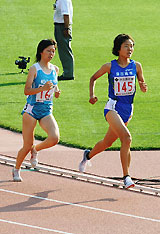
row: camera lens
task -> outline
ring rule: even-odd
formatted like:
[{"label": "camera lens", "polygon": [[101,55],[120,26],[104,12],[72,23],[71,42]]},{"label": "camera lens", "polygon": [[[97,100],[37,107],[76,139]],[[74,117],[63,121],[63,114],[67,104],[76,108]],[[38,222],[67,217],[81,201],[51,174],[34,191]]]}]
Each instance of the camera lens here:
[{"label": "camera lens", "polygon": [[20,61],[18,59],[17,61],[16,59],[15,64],[18,65]]}]

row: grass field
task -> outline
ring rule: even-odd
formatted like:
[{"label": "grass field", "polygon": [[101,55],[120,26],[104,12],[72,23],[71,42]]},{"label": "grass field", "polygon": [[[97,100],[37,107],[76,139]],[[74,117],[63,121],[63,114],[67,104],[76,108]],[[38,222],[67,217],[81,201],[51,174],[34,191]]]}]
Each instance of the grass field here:
[{"label": "grass field", "polygon": [[[118,33],[127,33],[132,35],[136,42],[133,58],[141,63],[143,67],[145,79],[148,85],[148,93],[145,94],[140,91],[138,85],[135,100],[133,119],[128,126],[133,138],[132,149],[160,149],[160,88],[159,75],[160,71],[159,60],[160,30],[159,0],[138,0],[125,2],[121,0],[103,0],[99,1],[91,0],[73,0],[74,12],[73,37],[72,46],[75,58],[75,81],[65,81],[59,82],[59,87],[62,91],[60,98],[54,101],[54,115],[59,125],[61,137],[60,143],[82,148],[93,147],[98,140],[102,139],[107,130],[108,126],[103,117],[103,109],[107,100],[108,90],[108,86],[107,75],[98,80],[96,86],[96,94],[100,100],[93,106],[88,103],[89,95],[89,80],[92,74],[103,64],[115,58],[111,53],[113,40]],[[0,0],[0,13],[1,17],[0,26],[1,30],[0,43],[0,126],[17,131],[21,131],[22,127],[22,118],[20,113],[25,103],[26,98],[23,93],[27,72],[19,75],[20,69],[15,65],[15,61],[19,56],[32,57],[28,67],[34,63],[37,44],[41,39],[53,37],[53,19],[52,1],[48,0],[44,1],[36,0],[32,1],[8,0]],[[36,136],[42,139],[47,136],[37,125],[36,132]],[[60,69],[60,73],[63,71],[57,54],[53,61]],[[114,150],[120,147],[120,143],[119,140],[110,148]]]}]

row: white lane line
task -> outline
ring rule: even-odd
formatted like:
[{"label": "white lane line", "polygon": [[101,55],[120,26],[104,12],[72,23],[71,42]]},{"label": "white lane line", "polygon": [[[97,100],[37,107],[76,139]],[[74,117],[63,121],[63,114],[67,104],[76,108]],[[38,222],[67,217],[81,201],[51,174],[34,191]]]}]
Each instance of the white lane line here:
[{"label": "white lane line", "polygon": [[83,208],[93,210],[102,212],[107,213],[123,216],[129,217],[137,219],[139,219],[147,221],[155,222],[160,223],[160,219],[154,219],[146,217],[134,215],[120,212],[98,208],[82,205],[75,203],[66,202],[52,199],[42,197],[26,194],[13,191],[2,189],[0,189],[0,191],[5,192],[6,192],[14,194],[28,197],[38,199],[54,202],[67,205]]},{"label": "white lane line", "polygon": [[58,233],[65,234],[72,234],[74,233],[70,233],[56,230],[47,228],[39,227],[40,226],[35,226],[27,224],[16,222],[6,220],[2,219],[0,219],[0,222],[2,222],[16,225],[28,227],[36,229],[38,229],[46,231]]}]

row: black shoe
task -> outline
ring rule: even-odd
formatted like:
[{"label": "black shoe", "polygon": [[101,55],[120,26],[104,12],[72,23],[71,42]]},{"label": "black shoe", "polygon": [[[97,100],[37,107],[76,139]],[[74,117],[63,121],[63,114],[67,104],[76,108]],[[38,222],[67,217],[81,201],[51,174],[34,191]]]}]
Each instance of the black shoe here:
[{"label": "black shoe", "polygon": [[60,76],[58,76],[58,81],[67,80],[74,80],[74,77],[65,77],[62,75]]}]

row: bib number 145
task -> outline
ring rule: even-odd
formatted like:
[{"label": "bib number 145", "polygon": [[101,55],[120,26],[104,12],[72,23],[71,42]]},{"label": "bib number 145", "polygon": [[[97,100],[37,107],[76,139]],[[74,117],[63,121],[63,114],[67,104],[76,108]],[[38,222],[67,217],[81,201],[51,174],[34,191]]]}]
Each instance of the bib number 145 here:
[{"label": "bib number 145", "polygon": [[115,77],[114,80],[114,91],[116,96],[123,96],[130,95],[134,94],[135,90],[135,77],[133,76],[129,77]]}]

